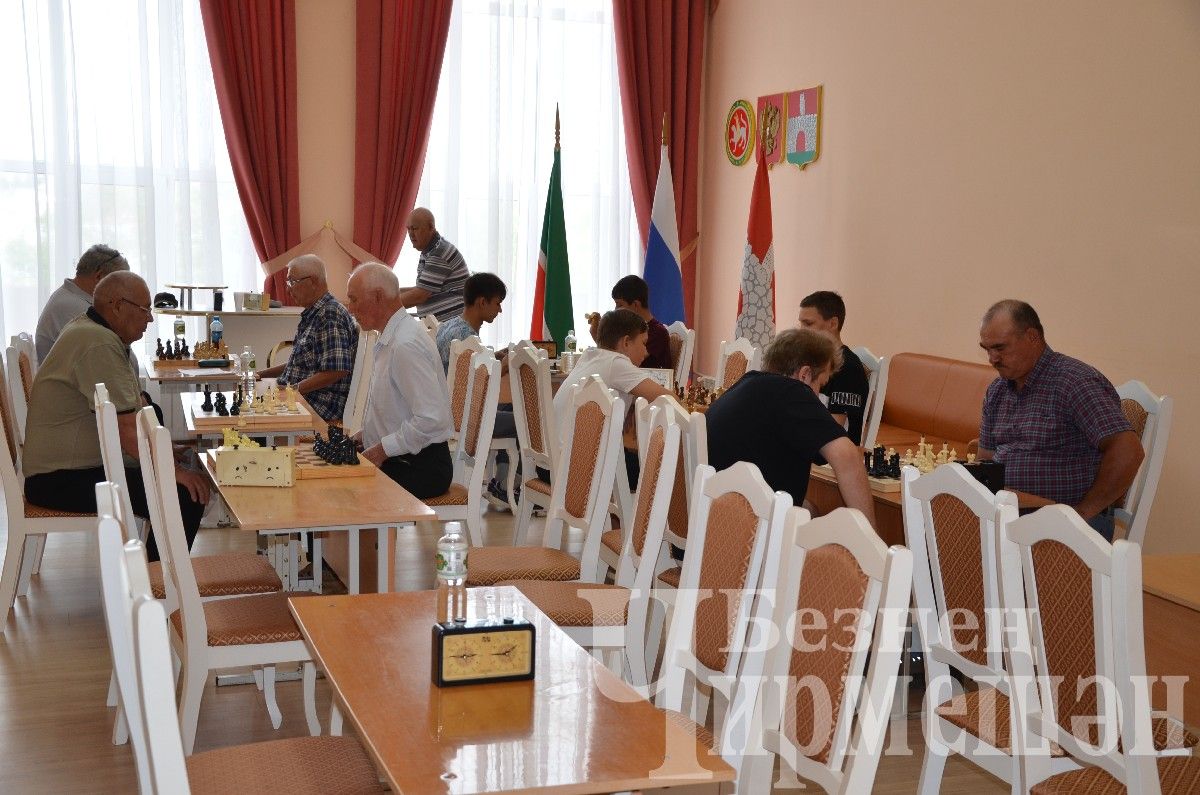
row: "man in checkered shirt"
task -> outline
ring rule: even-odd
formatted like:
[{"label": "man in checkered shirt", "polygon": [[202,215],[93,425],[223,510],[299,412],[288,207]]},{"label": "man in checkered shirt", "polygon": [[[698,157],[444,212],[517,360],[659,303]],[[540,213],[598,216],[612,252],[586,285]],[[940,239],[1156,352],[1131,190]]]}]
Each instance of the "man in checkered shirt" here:
[{"label": "man in checkered shirt", "polygon": [[1110,381],[1095,368],[1051,349],[1046,343],[1043,327],[1035,310],[1026,302],[1008,299],[995,304],[984,314],[979,341],[1000,377],[989,386],[984,402],[979,441],[979,457],[1005,463],[1005,487],[1034,494],[1072,507],[1109,541],[1114,529],[1111,506],[1127,492],[1144,457],[1140,440],[1123,414],[1119,396]]},{"label": "man in checkered shirt", "polygon": [[293,385],[324,421],[341,421],[348,393],[358,341],[358,329],[349,312],[328,290],[325,265],[317,255],[303,255],[289,262],[287,269],[287,287],[294,301],[304,307],[299,322],[288,362],[258,372],[261,378],[277,377],[279,385]]}]

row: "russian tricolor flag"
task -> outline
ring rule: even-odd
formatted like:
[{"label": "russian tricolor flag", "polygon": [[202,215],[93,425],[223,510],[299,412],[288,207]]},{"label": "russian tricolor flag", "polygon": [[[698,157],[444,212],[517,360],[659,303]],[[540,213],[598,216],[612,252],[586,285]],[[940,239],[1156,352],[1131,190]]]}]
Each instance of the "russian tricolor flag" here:
[{"label": "russian tricolor flag", "polygon": [[649,287],[650,309],[655,318],[665,325],[678,321],[685,321],[684,301],[678,233],[672,177],[667,147],[664,143],[661,153],[660,167],[653,202],[644,269],[644,278]]}]

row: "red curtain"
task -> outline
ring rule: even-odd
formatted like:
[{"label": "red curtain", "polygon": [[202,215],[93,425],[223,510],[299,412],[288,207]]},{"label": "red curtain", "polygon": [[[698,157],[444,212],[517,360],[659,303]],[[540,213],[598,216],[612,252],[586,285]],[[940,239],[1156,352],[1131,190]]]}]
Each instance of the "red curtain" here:
[{"label": "red curtain", "polygon": [[706,0],[613,0],[618,71],[623,105],[626,144],[634,206],[644,245],[647,238],[653,197],[659,165],[664,114],[668,121],[668,143],[674,184],[684,292],[684,305],[689,327],[693,322],[695,290],[695,255],[698,230],[698,182],[701,82],[707,13]]},{"label": "red curtain", "polygon": [[[295,0],[201,0],[201,11],[217,96],[237,188],[258,256],[265,263],[299,243],[299,167],[298,158]],[[284,271],[268,274],[263,287],[278,299],[288,302]]]},{"label": "red curtain", "polygon": [[451,16],[452,0],[357,0],[356,65],[357,89],[356,101],[354,242],[368,251],[375,252],[393,266],[405,241],[407,222],[419,185]]}]

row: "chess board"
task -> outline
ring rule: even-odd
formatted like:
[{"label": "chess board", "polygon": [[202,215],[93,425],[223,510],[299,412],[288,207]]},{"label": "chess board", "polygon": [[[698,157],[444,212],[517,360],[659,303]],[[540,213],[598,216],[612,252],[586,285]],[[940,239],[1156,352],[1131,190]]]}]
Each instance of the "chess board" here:
[{"label": "chess board", "polygon": [[[901,491],[901,480],[898,478],[886,478],[876,477],[868,475],[868,482],[872,491],[883,493],[894,493]],[[824,465],[813,465],[813,471],[821,474],[832,480],[837,480],[831,465],[826,464]]]},{"label": "chess board", "polygon": [[295,476],[296,480],[307,479],[340,478],[345,477],[368,477],[373,476],[377,469],[370,461],[359,455],[357,465],[336,465],[330,464],[319,457],[314,451],[311,443],[302,443],[297,445],[295,459],[296,463]]},{"label": "chess board", "polygon": [[[200,392],[188,397],[193,400],[189,406],[195,430],[199,432],[217,432],[224,428],[234,427],[247,434],[270,431],[310,430],[316,427],[316,418],[304,401],[297,401],[297,408],[293,410],[280,401],[277,412],[272,414],[260,413],[221,416],[214,411],[202,411],[203,396]],[[225,392],[227,401],[232,402],[233,392]],[[213,391],[212,396],[214,401],[217,393]]]}]

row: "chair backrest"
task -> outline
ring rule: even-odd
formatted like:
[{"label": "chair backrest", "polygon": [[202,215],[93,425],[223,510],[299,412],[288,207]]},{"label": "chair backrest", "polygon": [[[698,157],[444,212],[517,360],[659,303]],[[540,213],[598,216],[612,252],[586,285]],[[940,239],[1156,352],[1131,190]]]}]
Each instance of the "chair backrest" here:
[{"label": "chair backrest", "polygon": [[677,321],[667,326],[672,365],[675,375],[675,383],[677,387],[684,387],[689,383],[694,352],[696,332],[692,329],[687,328],[683,321]]},{"label": "chair backrest", "polygon": [[571,388],[567,426],[572,432],[563,442],[559,469],[554,473],[543,541],[546,547],[561,548],[564,526],[583,529],[585,536],[581,557],[581,580],[594,583],[601,574],[599,553],[602,533],[607,529],[608,503],[613,490],[618,462],[623,460],[621,437],[625,409],[624,402],[596,376],[588,376]]},{"label": "chair backrest", "polygon": [[550,363],[545,351],[530,346],[520,345],[507,357],[514,412],[514,417],[522,459],[522,471],[527,479],[534,477],[535,467],[540,467],[552,473],[556,472],[559,453],[557,435],[557,425],[554,421]]},{"label": "chair backrest", "polygon": [[130,529],[134,516],[130,499],[128,482],[121,449],[115,408],[109,399],[105,384],[99,382],[95,387],[95,406],[96,420],[105,477],[108,482],[120,486],[117,491],[122,501],[120,508],[124,530]]},{"label": "chair backrest", "polygon": [[290,352],[294,345],[294,340],[284,340],[275,344],[268,354],[266,367],[272,367],[278,364],[285,364],[290,356]]},{"label": "chair backrest", "polygon": [[863,431],[867,430],[873,407],[873,403],[877,390],[878,381],[885,357],[876,357],[866,346],[852,347],[852,351],[861,363],[867,375],[868,389],[866,400],[863,407]]},{"label": "chair backrest", "polygon": [[[896,689],[896,676],[906,628],[914,555],[902,546],[886,547],[862,514],[852,509],[841,508],[805,524],[789,523],[777,562],[779,589],[774,600],[760,599],[756,609],[756,622],[769,622],[782,636],[769,652],[759,698],[763,724],[762,747],[802,776],[834,794],[871,792]],[[772,756],[756,756],[738,791],[767,792],[771,788]],[[742,747],[756,748],[756,738],[748,737]]]},{"label": "chair backrest", "polygon": [[380,333],[375,330],[365,331],[359,328],[357,346],[349,390],[343,413],[342,424],[346,434],[351,436],[362,430],[366,407],[368,400],[373,373],[375,357],[375,347]]},{"label": "chair backrest", "polygon": [[18,445],[23,445],[29,401],[32,393],[33,383],[37,368],[37,359],[33,340],[26,332],[12,337],[11,343],[6,352],[6,365],[8,372],[8,380],[11,387],[10,399],[13,412],[15,437]]},{"label": "chair backrest", "polygon": [[1132,794],[1159,793],[1145,664],[1140,546],[1119,539],[1110,546],[1069,507],[1053,504],[1019,519],[1012,505],[1002,508],[1000,549],[1005,605],[1013,619],[1010,654],[1016,683],[1030,683],[1013,689],[1021,726],[1029,731],[1027,752],[1043,737],[1059,744],[1074,758],[1099,766],[1123,783]]},{"label": "chair backrest", "polygon": [[758,369],[760,365],[761,350],[745,338],[738,338],[731,342],[725,341],[721,342],[720,357],[716,377],[716,386],[721,389],[728,389],[748,371]]},{"label": "chair backrest", "polygon": [[1145,457],[1129,490],[1117,508],[1117,516],[1126,526],[1125,539],[1143,546],[1149,517],[1163,467],[1173,413],[1173,401],[1171,397],[1155,395],[1143,382],[1133,380],[1121,385],[1117,390],[1122,402],[1123,411],[1141,440]]},{"label": "chair backrest", "polygon": [[190,792],[182,739],[174,698],[175,690],[171,664],[166,615],[162,604],[142,597],[133,606],[134,638],[142,714],[150,756],[150,773],[154,786],[146,792],[186,795]]},{"label": "chair backrest", "polygon": [[636,504],[615,576],[616,584],[635,590],[635,599],[649,594],[656,572],[656,567],[662,545],[675,476],[681,462],[680,449],[680,427],[676,421],[676,415],[659,404],[660,397],[648,410],[645,448],[641,456],[641,472]]},{"label": "chair backrest", "polygon": [[21,467],[21,448],[8,386],[8,380],[5,376],[4,368],[0,368],[0,435],[3,439],[0,443],[0,482],[3,486],[6,508],[10,527],[22,521],[24,517],[23,486],[24,479]]},{"label": "chair backrest", "polygon": [[906,542],[914,557],[913,589],[928,673],[927,702],[936,705],[949,698],[952,682],[948,666],[1007,693],[1008,685],[1003,646],[997,539],[997,512],[1000,505],[1016,505],[1015,495],[1005,490],[993,495],[960,465],[951,462],[922,476],[915,467],[906,466],[902,472],[902,500]]},{"label": "chair backrest", "polygon": [[[491,445],[498,403],[500,380],[500,363],[490,351],[485,350],[472,356],[468,383],[464,425],[459,442],[454,451],[454,469],[453,480],[467,489],[469,510],[479,510],[483,496],[483,483],[489,451]],[[478,546],[484,545],[484,539],[471,537],[471,545]],[[469,530],[476,526],[472,523],[468,523]]]},{"label": "chair backrest", "polygon": [[[115,483],[103,482],[96,485],[100,567],[103,603],[112,660],[120,696],[120,708],[124,711],[129,728],[141,792],[151,792],[148,754],[142,718],[133,635],[133,607],[141,598],[150,598],[150,584],[143,546],[137,539],[126,542],[127,531],[113,510],[128,499],[119,493],[122,489]],[[166,703],[175,704],[173,697]]]},{"label": "chair backrest", "polygon": [[[869,383],[870,391],[868,399],[869,408],[864,410],[864,423],[862,439],[862,447],[869,449],[874,447],[881,422],[887,387],[891,357],[885,356],[876,360],[879,367],[869,375]],[[867,359],[858,351],[863,351],[870,356],[870,352],[865,348],[853,349],[865,363]]]},{"label": "chair backrest", "polygon": [[[733,747],[736,738],[745,734],[734,729],[735,724],[753,711],[768,645],[762,637],[751,638],[751,616],[756,592],[771,593],[778,585],[779,566],[766,564],[767,557],[781,550],[787,521],[807,522],[808,511],[792,508],[792,498],[783,492],[772,492],[755,465],[741,461],[718,473],[708,466],[700,467],[694,475],[696,498],[692,506],[688,547],[665,648],[657,705],[683,714],[699,725],[705,725],[711,701],[716,750],[735,767],[744,749]],[[750,677],[754,687],[738,687],[741,676]],[[705,695],[710,687],[713,699]]]},{"label": "chair backrest", "polygon": [[472,359],[474,355],[487,351],[475,335],[461,340],[455,340],[450,344],[449,364],[447,379],[448,390],[450,396],[454,438],[458,442],[462,432],[462,425],[467,396],[468,381],[473,367]]},{"label": "chair backrest", "polygon": [[419,318],[422,323],[425,327],[430,337],[436,345],[436,339],[437,331],[440,325],[440,321],[432,314],[427,314]]}]

